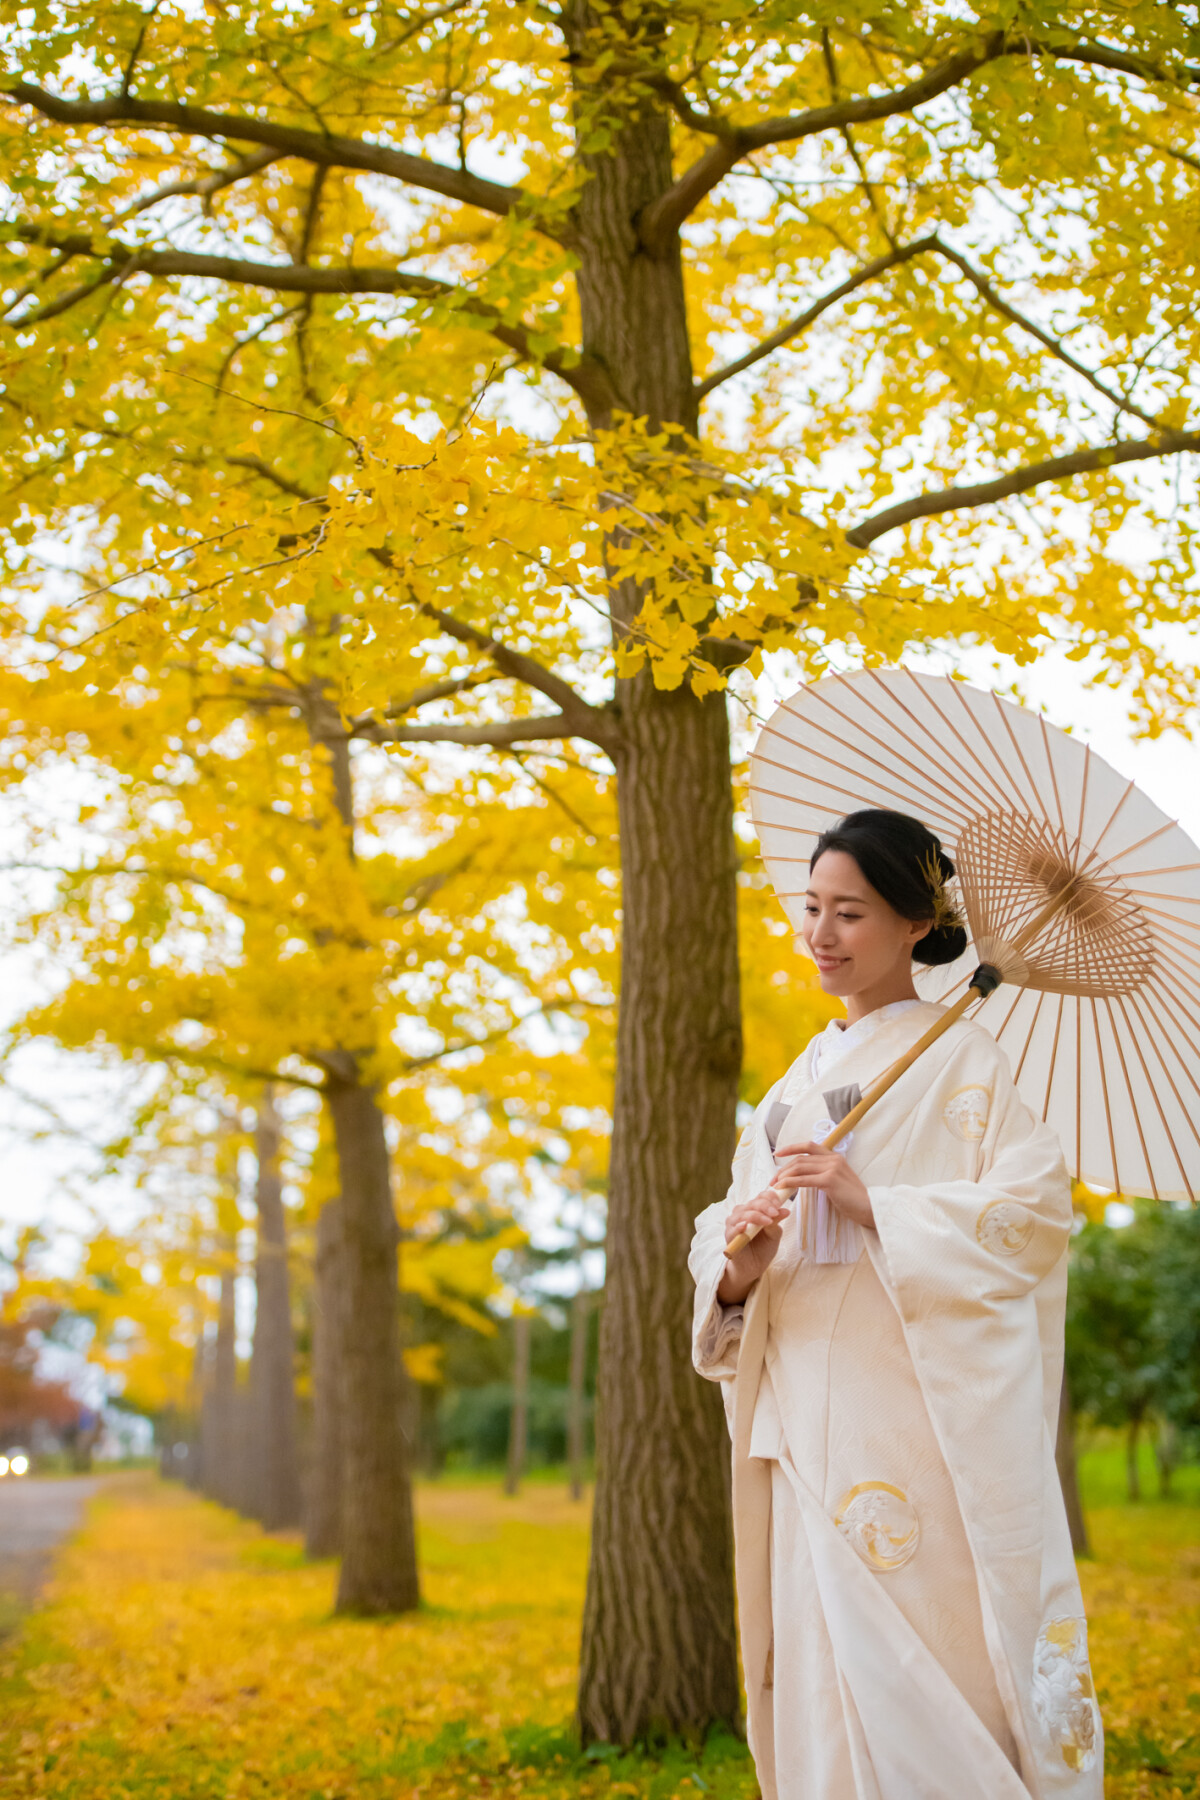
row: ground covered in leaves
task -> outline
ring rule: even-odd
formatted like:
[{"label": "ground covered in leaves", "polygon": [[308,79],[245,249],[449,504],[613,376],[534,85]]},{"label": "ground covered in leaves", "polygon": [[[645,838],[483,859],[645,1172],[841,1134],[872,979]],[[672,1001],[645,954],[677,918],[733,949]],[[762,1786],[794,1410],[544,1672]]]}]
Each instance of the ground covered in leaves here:
[{"label": "ground covered in leaves", "polygon": [[[229,1800],[270,1795],[299,1800],[412,1800],[632,1795],[652,1800],[750,1800],[757,1790],[745,1750],[727,1737],[654,1755],[580,1754],[569,1727],[586,1549],[586,1509],[553,1487],[531,1486],[514,1501],[483,1485],[429,1487],[420,1496],[426,1605],[419,1615],[380,1624],[332,1619],[333,1565],[305,1565],[297,1545],[270,1539],[215,1507],[144,1476],[112,1483],[81,1538],[65,1552],[47,1602],[0,1654],[0,1796],[62,1800]],[[1124,1800],[1200,1798],[1200,1506],[1101,1506],[1090,1514],[1096,1558],[1084,1566],[1095,1670],[1110,1740],[1108,1795]]]}]

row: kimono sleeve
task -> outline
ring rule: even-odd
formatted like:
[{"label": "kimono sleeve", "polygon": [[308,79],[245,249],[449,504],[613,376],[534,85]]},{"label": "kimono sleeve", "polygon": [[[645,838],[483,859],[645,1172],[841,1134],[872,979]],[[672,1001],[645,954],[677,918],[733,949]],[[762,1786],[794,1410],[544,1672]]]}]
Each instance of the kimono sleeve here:
[{"label": "kimono sleeve", "polygon": [[[911,1185],[868,1185],[885,1268],[904,1316],[910,1319],[935,1311],[980,1312],[1030,1292],[1060,1263],[1072,1228],[1070,1184],[1058,1139],[1021,1101],[1002,1053],[993,1047],[985,1085],[956,1093],[988,1093],[991,1102],[982,1141],[973,1148],[973,1180],[935,1174]],[[929,1168],[919,1139],[936,1134],[957,1100],[954,1081],[939,1082],[920,1112],[904,1163]]]},{"label": "kimono sleeve", "polygon": [[731,1185],[724,1200],[709,1207],[697,1217],[688,1262],[696,1287],[693,1320],[693,1364],[699,1374],[712,1381],[730,1381],[736,1373],[738,1350],[743,1327],[744,1306],[722,1304],[716,1292],[725,1270],[725,1223],[742,1181],[751,1166],[753,1150],[753,1122],[742,1131],[734,1161]]}]

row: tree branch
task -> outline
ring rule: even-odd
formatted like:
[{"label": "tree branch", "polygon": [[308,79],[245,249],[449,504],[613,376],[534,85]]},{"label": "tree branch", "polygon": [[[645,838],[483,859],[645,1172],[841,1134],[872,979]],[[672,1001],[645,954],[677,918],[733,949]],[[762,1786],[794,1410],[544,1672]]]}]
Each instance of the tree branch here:
[{"label": "tree branch", "polygon": [[123,99],[129,96],[136,67],[149,27],[155,18],[161,4],[161,0],[152,0],[152,4],[142,18],[136,38],[125,68],[120,92]]},{"label": "tree branch", "polygon": [[348,736],[379,744],[443,743],[467,746],[505,747],[519,742],[583,737],[608,751],[614,746],[615,734],[607,731],[602,738],[578,715],[561,712],[557,714],[471,725],[440,724],[403,726],[372,722],[355,722],[347,732]]},{"label": "tree branch", "polygon": [[1119,410],[1138,418],[1153,430],[1160,429],[1160,422],[1109,387],[1092,371],[1072,355],[1065,345],[1005,300],[981,271],[976,270],[969,260],[935,235],[930,246],[938,254],[958,268],[989,306],[1034,338]]},{"label": "tree branch", "polygon": [[832,306],[890,269],[923,254],[936,254],[957,267],[989,306],[1040,343],[1119,410],[1136,417],[1156,431],[1160,422],[1110,387],[1053,336],[1003,298],[987,277],[970,263],[968,259],[933,232],[921,238],[878,257],[814,302],[808,309],[739,358],[717,370],[695,386],[695,394],[698,401],[722,383],[765,358],[803,332]]},{"label": "tree branch", "polygon": [[948,91],[991,62],[1007,56],[1043,56],[1126,73],[1146,81],[1194,84],[1200,79],[1200,69],[1186,65],[1174,72],[1101,45],[1065,45],[1039,40],[1022,32],[992,31],[901,88],[845,100],[787,117],[772,118],[739,128],[727,120],[707,116],[692,127],[716,135],[716,141],[662,195],[643,210],[637,222],[642,245],[653,254],[661,254],[681,225],[737,163],[757,150],[909,112]]},{"label": "tree branch", "polygon": [[[319,1094],[326,1092],[325,1083],[294,1074],[233,1063],[215,1055],[209,1055],[202,1052],[140,1044],[134,1046],[135,1052],[152,1061],[177,1062],[242,1079],[302,1087]],[[303,1060],[320,1064],[319,1058],[303,1053]]]},{"label": "tree branch", "polygon": [[566,712],[599,713],[569,683],[532,657],[506,644],[484,629],[474,626],[426,602],[421,610],[436,622],[446,634],[457,641],[483,650],[502,673],[541,693]]},{"label": "tree branch", "polygon": [[816,301],[806,310],[742,356],[715,371],[695,386],[695,397],[699,401],[724,382],[763,359],[801,333],[838,302],[892,268],[932,249],[938,241],[933,233],[874,259]]},{"label": "tree branch", "polygon": [[223,189],[258,172],[278,159],[278,153],[272,150],[260,150],[241,160],[206,175],[167,183],[145,194],[113,215],[114,221],[132,218],[164,199],[179,196],[197,196],[207,199]]},{"label": "tree branch", "polygon": [[228,114],[166,100],[139,100],[123,94],[98,100],[67,100],[26,81],[19,81],[0,88],[16,105],[30,108],[58,123],[86,127],[138,124],[211,140],[256,143],[285,156],[294,156],[325,168],[340,167],[382,175],[502,217],[530,197],[523,191],[379,143],[301,129],[246,115]]},{"label": "tree branch", "polygon": [[[290,496],[310,504],[316,502],[320,497],[303,488],[259,457],[249,454],[230,454],[218,453],[222,462],[229,466],[244,469],[259,476]],[[192,466],[209,467],[209,459],[197,457],[176,457],[171,460],[188,462]]]},{"label": "tree branch", "polygon": [[866,123],[910,111],[943,93],[1007,51],[1005,33],[989,33],[979,44],[963,49],[905,87],[884,93],[844,100],[797,115],[764,120],[757,125],[725,129],[719,140],[687,169],[666,192],[644,209],[637,223],[642,244],[653,253],[660,252],[687,217],[738,162],[756,150],[856,124]]},{"label": "tree branch", "polygon": [[9,321],[21,330],[62,313],[110,281],[137,272],[164,277],[192,277],[309,296],[318,295],[378,294],[447,302],[525,360],[537,363],[566,383],[593,410],[611,411],[618,403],[618,395],[600,361],[565,347],[540,355],[531,349],[528,329],[505,321],[495,307],[446,281],[418,273],[386,268],[314,266],[303,263],[267,263],[174,250],[154,250],[113,241],[107,246],[85,235],[58,232],[29,222],[15,222],[3,227],[4,238],[43,245],[71,256],[87,256],[102,260],[105,266],[96,280],[78,287],[60,299]]},{"label": "tree branch", "polygon": [[1200,450],[1200,431],[1163,433],[1151,440],[1121,440],[1108,445],[1085,449],[1021,468],[987,482],[937,490],[897,504],[874,514],[846,533],[847,541],[856,548],[865,548],[881,536],[915,520],[963,509],[985,506],[1025,492],[1040,485],[1115,466]]},{"label": "tree branch", "polygon": [[462,677],[436,682],[415,690],[410,694],[394,701],[386,708],[384,717],[392,719],[442,699],[451,698],[494,681],[497,677],[496,673],[476,672]]}]

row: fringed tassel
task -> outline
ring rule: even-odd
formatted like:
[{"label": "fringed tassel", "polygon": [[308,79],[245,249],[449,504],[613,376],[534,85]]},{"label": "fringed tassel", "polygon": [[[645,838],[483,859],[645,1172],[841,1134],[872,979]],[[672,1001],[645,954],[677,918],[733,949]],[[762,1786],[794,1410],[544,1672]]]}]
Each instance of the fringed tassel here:
[{"label": "fringed tassel", "polygon": [[797,1197],[796,1212],[801,1258],[820,1264],[857,1262],[862,1251],[861,1230],[855,1222],[847,1219],[829,1201],[824,1191],[805,1190]]}]

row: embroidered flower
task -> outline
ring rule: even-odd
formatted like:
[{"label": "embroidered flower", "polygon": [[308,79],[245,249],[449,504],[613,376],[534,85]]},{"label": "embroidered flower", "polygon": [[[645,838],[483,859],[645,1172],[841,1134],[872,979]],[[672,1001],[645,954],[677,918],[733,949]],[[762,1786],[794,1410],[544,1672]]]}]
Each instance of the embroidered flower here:
[{"label": "embroidered flower", "polygon": [[990,1203],[982,1209],[977,1220],[976,1233],[979,1242],[987,1251],[1000,1256],[1014,1256],[1024,1250],[1033,1235],[1034,1221],[1025,1210],[1010,1202],[999,1200]]},{"label": "embroidered flower", "polygon": [[1068,1767],[1079,1774],[1095,1767],[1101,1739],[1101,1723],[1087,1653],[1087,1631],[1085,1618],[1069,1616],[1050,1620],[1039,1634],[1034,1653],[1031,1693],[1034,1715]]},{"label": "embroidered flower", "polygon": [[950,1132],[963,1141],[977,1141],[983,1138],[989,1116],[991,1095],[988,1089],[980,1085],[968,1085],[952,1095],[943,1108],[943,1120]]},{"label": "embroidered flower", "polygon": [[919,1521],[912,1503],[900,1488],[886,1482],[868,1481],[853,1486],[842,1498],[834,1514],[834,1524],[864,1561],[877,1570],[885,1571],[901,1567],[915,1555],[920,1537]]}]

